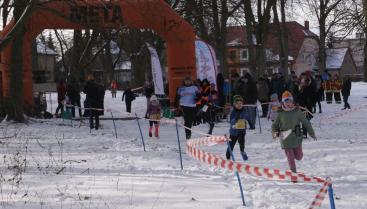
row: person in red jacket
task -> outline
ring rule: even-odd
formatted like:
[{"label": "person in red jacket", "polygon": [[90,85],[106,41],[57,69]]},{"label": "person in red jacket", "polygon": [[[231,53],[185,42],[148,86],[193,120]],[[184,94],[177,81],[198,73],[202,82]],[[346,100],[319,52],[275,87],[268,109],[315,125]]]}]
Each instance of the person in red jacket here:
[{"label": "person in red jacket", "polygon": [[56,109],[55,116],[59,116],[58,115],[59,110],[61,110],[61,115],[64,111],[63,104],[64,99],[65,101],[65,96],[67,91],[67,87],[65,82],[64,80],[60,80],[57,87],[58,101],[58,107]]},{"label": "person in red jacket", "polygon": [[116,98],[117,86],[117,82],[113,80],[111,83],[111,90],[112,98]]}]

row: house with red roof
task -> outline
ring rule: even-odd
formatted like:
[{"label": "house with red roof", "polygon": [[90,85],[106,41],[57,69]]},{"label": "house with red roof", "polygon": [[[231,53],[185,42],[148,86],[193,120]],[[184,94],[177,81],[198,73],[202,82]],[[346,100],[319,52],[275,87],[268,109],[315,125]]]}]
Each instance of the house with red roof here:
[{"label": "house with red roof", "polygon": [[[302,25],[297,22],[293,21],[291,22],[287,22],[286,25],[288,31],[289,63],[289,71],[293,70],[298,75],[306,71],[311,71],[317,62],[318,48],[318,36],[309,30],[309,25],[308,21],[305,21],[305,25]],[[241,75],[245,71],[249,71],[249,58],[248,49],[249,45],[247,41],[247,34],[245,26],[231,26],[227,28],[227,60],[229,72],[237,72]],[[270,22],[268,30],[268,38],[266,44],[266,64],[267,68],[266,71],[268,75],[279,72],[281,72],[279,59],[280,43],[277,26],[276,24]],[[253,41],[256,45],[256,39],[254,36]]]}]

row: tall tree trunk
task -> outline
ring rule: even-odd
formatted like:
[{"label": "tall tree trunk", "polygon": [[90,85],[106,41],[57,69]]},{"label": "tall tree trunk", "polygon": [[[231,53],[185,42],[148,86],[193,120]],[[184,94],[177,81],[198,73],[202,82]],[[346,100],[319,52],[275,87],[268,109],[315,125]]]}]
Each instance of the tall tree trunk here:
[{"label": "tall tree trunk", "polygon": [[[13,120],[19,122],[24,122],[24,107],[23,84],[23,43],[26,31],[25,27],[23,24],[19,29],[19,33],[13,38],[12,47],[11,57],[10,74],[9,103],[7,109],[8,116],[8,120]],[[20,18],[27,5],[27,2],[23,0],[14,0],[14,20],[17,22]]]},{"label": "tall tree trunk", "polygon": [[364,22],[365,28],[364,26],[364,31],[366,38],[364,39],[365,43],[364,48],[364,62],[363,64],[364,82],[367,82],[367,0],[363,0],[363,10]]},{"label": "tall tree trunk", "polygon": [[[103,55],[103,61],[104,65],[105,77],[104,83],[107,85],[111,83],[114,78],[113,59],[111,52],[111,41],[110,34],[104,37],[106,38],[104,39],[107,43],[105,45],[105,52]],[[107,33],[109,33],[108,31]]]},{"label": "tall tree trunk", "polygon": [[74,30],[73,37],[73,44],[71,61],[71,65],[70,72],[67,72],[67,76],[69,76],[76,79],[79,78],[81,69],[81,64],[79,61],[82,54],[83,48],[82,31],[80,30]]},{"label": "tall tree trunk", "polygon": [[281,0],[280,5],[281,17],[282,19],[280,23],[279,18],[277,11],[277,9],[274,5],[273,9],[274,17],[274,22],[277,26],[278,30],[279,43],[280,47],[279,54],[279,59],[281,71],[286,81],[288,78],[288,33],[286,25],[285,6],[285,1],[287,0]]},{"label": "tall tree trunk", "polygon": [[255,19],[252,11],[251,2],[251,1],[244,0],[244,9],[246,26],[248,47],[249,63],[250,71],[252,75],[255,75],[257,71],[256,66],[256,59],[255,44],[256,44],[254,39],[255,35],[254,33],[255,25],[254,27]]},{"label": "tall tree trunk", "polygon": [[326,25],[325,20],[321,18],[319,22],[320,26],[319,25],[320,29],[319,48],[319,62],[320,74],[324,73],[326,69],[326,31],[325,33]]}]

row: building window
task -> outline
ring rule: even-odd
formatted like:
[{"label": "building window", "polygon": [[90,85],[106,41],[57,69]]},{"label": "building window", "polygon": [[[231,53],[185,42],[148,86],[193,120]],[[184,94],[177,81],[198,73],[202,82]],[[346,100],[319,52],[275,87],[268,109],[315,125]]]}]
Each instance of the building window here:
[{"label": "building window", "polygon": [[240,52],[240,61],[248,61],[248,49],[241,49]]},{"label": "building window", "polygon": [[230,54],[230,59],[233,61],[237,60],[236,59],[236,50],[232,50],[228,53]]}]

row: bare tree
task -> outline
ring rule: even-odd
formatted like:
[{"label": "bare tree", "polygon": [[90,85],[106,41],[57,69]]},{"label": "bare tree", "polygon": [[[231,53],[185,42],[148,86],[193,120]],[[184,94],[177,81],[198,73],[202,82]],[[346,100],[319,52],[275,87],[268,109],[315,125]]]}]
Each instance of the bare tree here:
[{"label": "bare tree", "polygon": [[[267,40],[268,34],[268,26],[270,21],[272,8],[276,6],[276,0],[257,0],[254,6],[251,1],[243,0],[242,1],[244,4],[244,9],[246,26],[247,36],[247,41],[249,45],[249,51],[250,69],[253,74],[257,77],[262,76],[266,69],[266,50],[265,45]],[[256,11],[256,16],[254,15]],[[256,10],[253,8],[256,7]]]},{"label": "bare tree", "polygon": [[319,26],[319,62],[320,72],[323,73],[326,69],[326,42],[327,36],[339,20],[340,22],[341,18],[340,17],[341,13],[334,15],[331,17],[332,12],[335,12],[335,9],[342,0],[306,0],[306,2],[309,8],[313,13],[315,15],[316,15]]},{"label": "bare tree", "polygon": [[220,63],[220,72],[227,73],[226,49],[227,29],[228,21],[241,7],[243,3],[242,1],[228,0],[187,0],[184,4],[183,11],[181,11],[186,20],[190,22],[197,29],[199,37],[213,45]]},{"label": "bare tree", "polygon": [[282,73],[287,81],[288,77],[288,56],[289,52],[288,47],[288,31],[286,25],[286,14],[285,10],[286,4],[286,0],[280,0],[280,2],[281,22],[280,23],[278,14],[277,10],[277,7],[273,6],[274,19],[274,23],[277,24],[279,41],[280,46],[279,57],[280,64],[282,72]]}]

